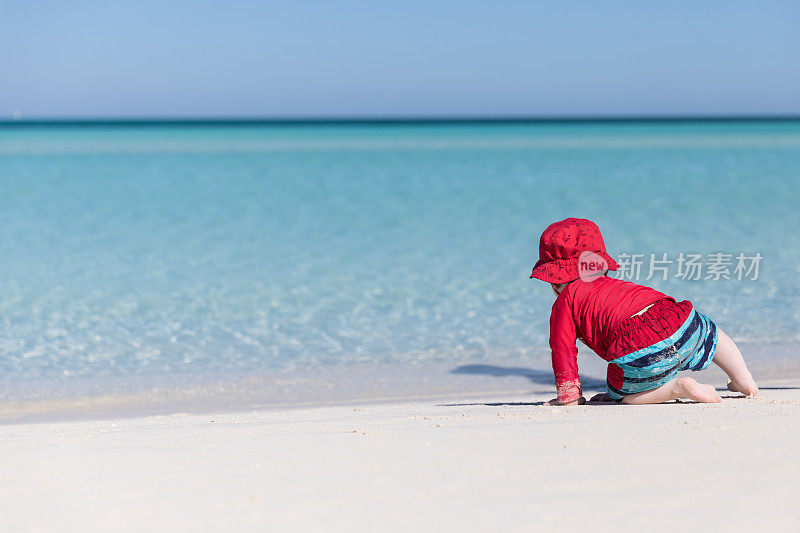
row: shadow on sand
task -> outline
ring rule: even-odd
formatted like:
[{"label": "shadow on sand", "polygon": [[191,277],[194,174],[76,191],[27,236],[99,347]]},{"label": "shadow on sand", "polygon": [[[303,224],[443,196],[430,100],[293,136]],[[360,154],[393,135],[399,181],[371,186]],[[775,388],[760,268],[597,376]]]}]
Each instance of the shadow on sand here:
[{"label": "shadow on sand", "polygon": [[[533,383],[554,386],[553,372],[550,370],[545,371],[522,367],[504,367],[492,365],[478,364],[472,364],[468,365],[464,365],[454,368],[450,373],[457,374],[486,375],[500,378],[505,377],[524,377]],[[583,387],[587,389],[600,389],[605,390],[605,380],[582,375],[581,380]]]},{"label": "shadow on sand", "polygon": [[[523,367],[505,367],[481,364],[471,364],[457,367],[451,370],[451,374],[484,375],[500,378],[509,377],[523,377],[535,384],[548,385],[554,388],[554,378],[551,370],[546,371]],[[536,402],[500,402],[488,403],[484,402],[472,403],[442,404],[442,406],[468,406],[479,405],[496,407],[501,406],[541,406],[546,402],[538,401]],[[604,391],[606,387],[605,380],[595,378],[587,376],[580,376],[584,389],[592,390],[596,389]],[[616,402],[606,402],[605,405],[616,405]],[[604,405],[600,402],[593,402],[593,405]]]},{"label": "shadow on sand", "polygon": [[[486,375],[500,378],[507,377],[524,377],[534,384],[553,385],[553,376],[552,371],[545,371],[522,367],[505,367],[481,364],[471,364],[457,367],[451,370],[452,374]],[[487,402],[440,404],[444,406],[489,406],[493,407],[508,406],[541,406],[546,402],[538,401],[536,402]],[[605,380],[582,375],[581,379],[584,390],[597,390],[604,391],[606,387]],[[770,387],[760,387],[760,390],[798,390],[800,387],[790,386],[774,386]],[[746,397],[737,393],[720,396],[724,399],[743,399]],[[585,405],[621,405],[616,402],[589,402]],[[726,387],[716,387],[717,392],[729,393]],[[678,400],[670,403],[697,403],[689,400]]]},{"label": "shadow on sand", "polygon": [[536,402],[486,402],[464,403],[440,404],[436,406],[445,407],[477,406],[488,406],[492,407],[509,406],[542,406],[547,402],[541,401]]},{"label": "shadow on sand", "polygon": [[[783,386],[763,387],[759,386],[759,391],[768,390],[800,390],[800,387],[790,386]],[[717,392],[731,392],[725,387],[716,387]]]}]

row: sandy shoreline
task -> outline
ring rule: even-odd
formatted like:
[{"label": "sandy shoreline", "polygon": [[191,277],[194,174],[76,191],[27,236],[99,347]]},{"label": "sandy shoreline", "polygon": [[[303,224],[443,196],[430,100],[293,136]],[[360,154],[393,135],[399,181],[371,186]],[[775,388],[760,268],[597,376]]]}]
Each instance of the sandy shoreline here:
[{"label": "sandy shoreline", "polygon": [[753,401],[725,394],[722,405],[676,404],[649,406],[591,406],[552,408],[537,405],[550,397],[549,392],[469,397],[446,401],[429,400],[287,409],[276,408],[239,411],[4,425],[0,429],[1,514],[6,531],[288,531],[530,531],[540,527],[616,531],[640,527],[661,531],[687,524],[739,531],[761,529],[795,532],[800,524],[800,462],[797,445],[800,440],[800,380],[762,382],[761,396]]},{"label": "sandy shoreline", "polygon": [[[325,366],[291,371],[276,371],[258,374],[215,376],[211,374],[167,376],[137,376],[45,382],[0,383],[0,426],[11,423],[72,421],[165,415],[179,412],[200,414],[204,413],[389,403],[413,400],[440,400],[499,395],[555,394],[549,356],[530,358],[482,358],[473,360],[429,362],[411,364],[393,363]],[[758,382],[780,379],[800,379],[800,361],[797,357],[800,344],[746,348],[748,364]],[[606,362],[592,354],[584,354],[579,361],[584,389],[605,388]],[[690,375],[706,383],[725,384],[725,375],[713,364],[708,370]]]}]

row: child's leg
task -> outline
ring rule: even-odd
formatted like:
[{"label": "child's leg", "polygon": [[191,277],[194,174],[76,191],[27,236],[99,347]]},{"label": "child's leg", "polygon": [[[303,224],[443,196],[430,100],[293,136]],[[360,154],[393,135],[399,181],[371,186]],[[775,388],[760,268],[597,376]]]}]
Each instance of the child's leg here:
[{"label": "child's leg", "polygon": [[717,345],[713,360],[728,376],[731,380],[728,385],[728,389],[734,392],[739,392],[747,396],[754,396],[758,393],[758,388],[750,373],[740,352],[734,342],[722,330],[718,329],[718,338]]},{"label": "child's leg", "polygon": [[692,377],[682,377],[674,379],[655,389],[638,393],[628,395],[623,398],[622,402],[628,404],[652,404],[661,403],[680,398],[688,398],[703,403],[720,403],[721,399],[713,386],[698,383]]}]

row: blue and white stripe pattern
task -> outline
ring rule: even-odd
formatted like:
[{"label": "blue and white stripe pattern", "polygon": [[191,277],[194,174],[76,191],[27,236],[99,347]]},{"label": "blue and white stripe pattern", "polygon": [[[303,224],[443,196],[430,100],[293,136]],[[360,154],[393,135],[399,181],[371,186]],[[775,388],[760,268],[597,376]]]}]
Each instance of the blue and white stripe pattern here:
[{"label": "blue and white stripe pattern", "polygon": [[706,316],[693,310],[682,326],[671,336],[650,346],[622,356],[608,362],[623,368],[624,380],[622,387],[618,389],[607,383],[609,395],[616,400],[621,400],[624,396],[657,388],[673,379],[679,370],[690,370],[697,371],[706,369],[712,361],[718,338],[716,325]]}]

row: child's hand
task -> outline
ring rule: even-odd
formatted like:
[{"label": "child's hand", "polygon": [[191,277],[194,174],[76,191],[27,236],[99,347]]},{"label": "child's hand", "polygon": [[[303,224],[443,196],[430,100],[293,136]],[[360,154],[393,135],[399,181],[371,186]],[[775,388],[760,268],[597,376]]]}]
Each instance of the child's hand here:
[{"label": "child's hand", "polygon": [[573,401],[565,403],[559,402],[557,398],[556,398],[544,403],[543,405],[548,406],[563,406],[582,405],[586,403],[586,399],[582,396],[577,399]]}]

